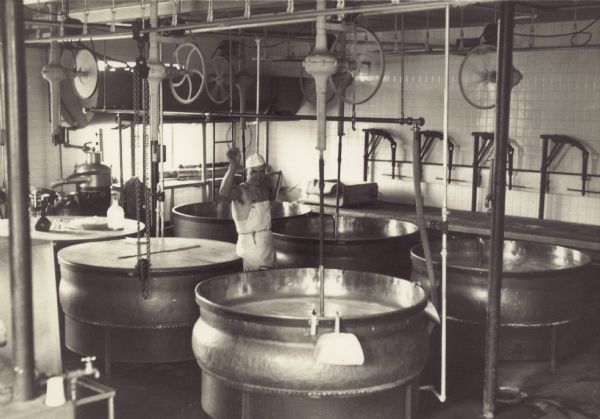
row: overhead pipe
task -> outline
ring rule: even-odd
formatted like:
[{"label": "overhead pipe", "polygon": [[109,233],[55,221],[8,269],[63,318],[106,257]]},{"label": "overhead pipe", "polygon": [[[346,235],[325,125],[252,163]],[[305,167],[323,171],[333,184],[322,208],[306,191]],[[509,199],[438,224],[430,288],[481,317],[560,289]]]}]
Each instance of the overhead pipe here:
[{"label": "overhead pipe", "polygon": [[[242,17],[214,20],[210,22],[203,22],[161,27],[153,27],[139,32],[146,33],[170,31],[188,31],[193,34],[198,33],[216,32],[239,29],[256,28],[314,22],[318,16],[326,17],[331,15],[346,14],[379,15],[416,12],[441,9],[449,5],[456,7],[485,2],[492,2],[496,0],[463,0],[459,2],[437,1],[424,4],[419,3],[413,4],[382,4],[358,7],[322,9],[295,12],[291,14],[287,13],[273,13],[261,15],[255,15],[249,18]],[[117,33],[81,36],[54,37],[48,38],[27,40],[25,44],[45,44],[53,41],[62,42],[75,42],[97,40],[110,40],[131,38],[131,33]]]},{"label": "overhead pipe", "polygon": [[486,419],[494,417],[497,386],[497,372],[501,302],[505,207],[506,164],[509,133],[509,126],[511,91],[512,87],[513,51],[514,6],[513,2],[502,2],[499,22],[498,53],[498,69],[496,85],[497,92],[496,103],[496,140],[492,198],[490,253],[488,277],[488,296],[486,316],[486,340],[483,399],[483,415]]},{"label": "overhead pipe", "polygon": [[[216,118],[230,119],[237,118],[243,118],[258,119],[262,121],[286,121],[317,120],[317,115],[273,115],[249,113],[225,113],[217,112],[213,113],[197,112],[175,111],[164,111],[162,116],[176,117],[176,116],[196,118],[200,121],[214,120]],[[416,124],[422,127],[425,122],[424,118],[420,117],[389,118],[385,117],[350,117],[326,116],[325,120],[334,122],[341,121],[348,122],[383,123],[406,125],[411,125]],[[106,109],[93,107],[91,108],[84,108],[85,112],[112,114],[133,115],[134,111],[130,109]]]},{"label": "overhead pipe", "polygon": [[32,268],[30,226],[27,197],[29,192],[28,137],[27,116],[27,85],[25,77],[25,58],[23,18],[23,8],[21,0],[6,0],[2,5],[2,15],[0,20],[3,32],[3,71],[5,75],[6,89],[4,107],[7,115],[8,163],[8,179],[9,183],[8,196],[10,218],[9,229],[11,299],[12,303],[12,321],[13,361],[15,368],[15,376],[13,397],[15,401],[31,400],[36,396],[34,378],[34,347],[32,285]]}]

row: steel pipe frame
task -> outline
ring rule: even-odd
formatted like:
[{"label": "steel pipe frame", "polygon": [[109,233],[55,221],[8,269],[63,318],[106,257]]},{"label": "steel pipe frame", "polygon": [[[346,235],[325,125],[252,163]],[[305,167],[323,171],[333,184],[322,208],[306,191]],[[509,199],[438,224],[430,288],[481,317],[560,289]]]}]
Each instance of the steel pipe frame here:
[{"label": "steel pipe frame", "polygon": [[9,228],[12,317],[13,361],[15,367],[14,400],[21,401],[33,399],[36,395],[34,376],[35,370],[34,351],[32,285],[32,267],[30,227],[27,197],[29,188],[29,172],[27,140],[28,136],[27,117],[27,87],[24,70],[25,64],[23,9],[21,0],[6,0],[2,5],[0,20],[3,29],[2,70],[5,76],[4,108],[7,114],[8,176],[10,187],[8,191],[10,219]]},{"label": "steel pipe frame", "polygon": [[[355,14],[372,15],[395,14],[441,9],[447,6],[463,7],[469,4],[488,2],[492,2],[495,0],[456,0],[454,1],[435,1],[424,3],[402,4],[384,4],[362,7],[352,7],[341,9],[334,8],[322,10],[313,10],[297,12],[292,14],[284,12],[259,15],[249,18],[241,17],[230,19],[222,19],[205,23],[196,23],[146,29],[139,31],[143,34],[169,31],[186,30],[192,34],[196,33],[217,32],[230,30],[295,24],[315,21],[318,16],[326,16],[344,14]],[[25,44],[45,44],[53,41],[62,42],[72,42],[96,40],[111,40],[131,38],[131,33],[117,33],[94,35],[58,37],[54,37],[42,39],[26,40]]]},{"label": "steel pipe frame", "polygon": [[502,2],[499,21],[497,90],[496,107],[496,133],[495,162],[493,180],[490,259],[488,275],[488,296],[486,316],[486,341],[482,414],[484,418],[493,418],[494,414],[497,388],[497,373],[502,280],[505,207],[507,149],[509,134],[510,101],[512,88],[511,83],[513,63],[512,57],[514,18],[514,4],[510,2]]}]

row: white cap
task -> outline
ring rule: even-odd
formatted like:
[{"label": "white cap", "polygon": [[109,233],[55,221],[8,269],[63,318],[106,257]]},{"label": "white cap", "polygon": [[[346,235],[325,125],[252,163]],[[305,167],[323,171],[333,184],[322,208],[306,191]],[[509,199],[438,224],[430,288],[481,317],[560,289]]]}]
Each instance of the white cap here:
[{"label": "white cap", "polygon": [[247,157],[245,164],[246,169],[257,167],[264,166],[266,163],[263,157],[256,153]]}]

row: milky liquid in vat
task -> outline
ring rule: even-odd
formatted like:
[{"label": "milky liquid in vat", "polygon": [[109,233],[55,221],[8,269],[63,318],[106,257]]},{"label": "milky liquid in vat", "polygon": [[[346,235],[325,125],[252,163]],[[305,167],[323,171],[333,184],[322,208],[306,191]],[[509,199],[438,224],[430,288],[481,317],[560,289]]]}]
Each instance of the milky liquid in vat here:
[{"label": "milky liquid in vat", "polygon": [[[302,317],[309,317],[312,313],[313,309],[319,312],[319,299],[313,297],[300,296],[294,297],[278,298],[247,302],[233,305],[236,310],[251,314],[271,316]],[[337,310],[341,317],[355,317],[380,314],[394,311],[403,308],[399,306],[393,306],[371,301],[355,300],[328,297],[325,301],[325,317],[334,317]]]}]

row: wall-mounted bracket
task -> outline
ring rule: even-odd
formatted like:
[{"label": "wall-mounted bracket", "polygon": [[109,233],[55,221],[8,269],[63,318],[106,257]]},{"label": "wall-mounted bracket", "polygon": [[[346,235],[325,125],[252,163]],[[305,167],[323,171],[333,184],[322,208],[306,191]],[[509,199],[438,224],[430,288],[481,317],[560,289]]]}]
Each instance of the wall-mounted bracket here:
[{"label": "wall-mounted bracket", "polygon": [[581,191],[582,196],[585,196],[586,191],[587,171],[589,152],[581,142],[571,137],[565,135],[551,134],[543,134],[539,136],[543,140],[542,147],[542,159],[540,171],[541,175],[540,183],[539,204],[539,209],[538,218],[543,220],[545,207],[545,195],[549,188],[549,171],[550,167],[565,145],[578,148],[582,153],[582,161],[581,180],[582,184]]},{"label": "wall-mounted bracket", "polygon": [[[420,134],[417,138],[417,144],[419,148],[420,164],[421,170],[426,159],[433,147],[435,140],[443,141],[443,133],[438,131],[430,130],[425,130],[418,133]],[[450,184],[452,180],[453,160],[453,154],[455,146],[454,142],[448,138],[448,184]]]},{"label": "wall-mounted bracket", "polygon": [[368,172],[368,163],[374,154],[381,141],[382,137],[390,142],[392,165],[392,179],[395,179],[396,156],[396,152],[397,144],[391,134],[385,130],[376,128],[371,128],[369,129],[363,129],[364,133],[364,153],[363,158],[364,162],[363,169],[363,181],[367,182]]},{"label": "wall-mounted bracket", "polygon": [[[494,133],[488,132],[471,132],[474,138],[473,159],[472,168],[473,166],[472,189],[472,200],[471,211],[476,213],[477,197],[477,189],[481,184],[481,174],[480,170],[488,155],[494,143]],[[514,147],[507,143],[507,162],[508,184],[508,189],[512,190],[513,186],[512,181],[514,170]]]}]

